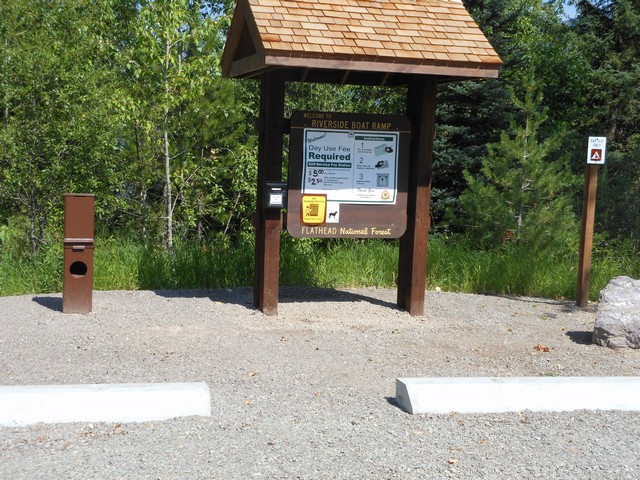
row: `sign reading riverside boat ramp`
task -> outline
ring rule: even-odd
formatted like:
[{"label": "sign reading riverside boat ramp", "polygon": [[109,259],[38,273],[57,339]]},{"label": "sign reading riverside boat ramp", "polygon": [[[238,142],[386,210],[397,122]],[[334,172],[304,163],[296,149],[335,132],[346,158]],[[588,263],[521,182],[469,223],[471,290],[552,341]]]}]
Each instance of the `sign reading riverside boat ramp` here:
[{"label": "sign reading riverside boat ramp", "polygon": [[399,238],[406,230],[406,201],[408,178],[408,150],[410,138],[410,126],[407,117],[397,116],[319,112],[295,112],[291,120],[291,137],[287,218],[287,229],[294,237],[353,238]]}]

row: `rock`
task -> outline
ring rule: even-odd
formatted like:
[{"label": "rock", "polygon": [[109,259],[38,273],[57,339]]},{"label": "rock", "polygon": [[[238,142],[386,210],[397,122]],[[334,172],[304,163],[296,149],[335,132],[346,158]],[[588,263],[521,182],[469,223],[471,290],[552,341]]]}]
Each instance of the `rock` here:
[{"label": "rock", "polygon": [[640,280],[635,280],[622,275],[611,280],[605,289],[601,291],[600,298],[593,335],[593,342],[599,345],[614,348],[622,348],[626,347],[636,349],[640,348]]}]

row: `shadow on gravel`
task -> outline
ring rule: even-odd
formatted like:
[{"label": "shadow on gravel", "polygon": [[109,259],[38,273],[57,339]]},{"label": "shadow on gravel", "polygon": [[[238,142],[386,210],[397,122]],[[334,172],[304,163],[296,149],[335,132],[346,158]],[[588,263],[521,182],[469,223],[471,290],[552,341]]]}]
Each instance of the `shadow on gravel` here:
[{"label": "shadow on gravel", "polygon": [[582,345],[591,345],[592,341],[593,331],[569,331],[565,333],[574,343]]},{"label": "shadow on gravel", "polygon": [[[352,302],[364,302],[397,310],[401,310],[395,303],[364,295],[330,288],[306,287],[280,287],[279,303]],[[253,305],[253,289],[249,287],[238,287],[229,289],[201,290],[155,290],[154,294],[167,298],[208,298],[213,301],[244,306]]]},{"label": "shadow on gravel", "polygon": [[514,295],[498,294],[493,295],[486,295],[489,296],[494,296],[500,298],[516,301],[527,303],[546,304],[555,305],[562,304],[563,302],[552,299],[543,298],[539,297],[523,297]]},{"label": "shadow on gravel", "polygon": [[34,302],[42,306],[55,311],[62,312],[62,298],[58,297],[35,296],[33,299]]},{"label": "shadow on gravel", "polygon": [[579,311],[586,311],[596,313],[597,309],[597,303],[590,303],[586,308],[579,307],[574,301],[560,300],[530,297],[524,297],[505,295],[494,295],[497,297],[521,302],[541,304],[558,305],[560,306],[563,313],[571,313]]},{"label": "shadow on gravel", "polygon": [[280,290],[279,300],[281,303],[334,302],[358,302],[360,301],[396,310],[400,310],[396,303],[387,301],[361,294],[329,288],[307,287],[282,287]]},{"label": "shadow on gravel", "polygon": [[206,290],[190,290],[186,289],[170,290],[153,290],[156,295],[167,298],[208,298],[212,301],[229,304],[245,305],[252,304],[253,294],[252,288],[248,287],[235,287],[237,288]]},{"label": "shadow on gravel", "polygon": [[395,397],[385,397],[385,399],[389,405],[399,409],[400,410],[406,413],[407,413],[397,402]]},{"label": "shadow on gravel", "polygon": [[565,313],[570,313],[584,311],[593,313],[597,313],[597,303],[592,303],[587,306],[583,308],[578,306],[575,302],[571,301],[566,302],[562,302],[562,311]]}]

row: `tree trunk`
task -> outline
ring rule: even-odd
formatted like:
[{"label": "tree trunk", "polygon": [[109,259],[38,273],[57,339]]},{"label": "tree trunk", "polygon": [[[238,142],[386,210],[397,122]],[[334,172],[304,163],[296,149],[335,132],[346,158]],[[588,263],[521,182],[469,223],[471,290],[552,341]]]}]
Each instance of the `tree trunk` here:
[{"label": "tree trunk", "polygon": [[168,76],[170,63],[171,46],[167,37],[166,41],[164,75],[165,92],[166,96],[165,100],[163,124],[163,143],[165,167],[165,199],[167,219],[167,247],[171,257],[173,253],[173,212],[172,199],[170,154],[169,135],[169,107],[167,103],[169,94],[169,80]]},{"label": "tree trunk", "polygon": [[28,233],[30,241],[31,252],[31,256],[35,257],[38,252],[41,238],[38,234],[38,207],[36,195],[34,189],[31,189],[29,193],[28,203],[29,217],[29,229]]},{"label": "tree trunk", "polygon": [[167,246],[170,252],[172,252],[173,246],[173,218],[171,177],[171,171],[169,150],[168,127],[168,109],[165,107],[163,129],[164,156],[165,164],[165,197],[167,220]]}]

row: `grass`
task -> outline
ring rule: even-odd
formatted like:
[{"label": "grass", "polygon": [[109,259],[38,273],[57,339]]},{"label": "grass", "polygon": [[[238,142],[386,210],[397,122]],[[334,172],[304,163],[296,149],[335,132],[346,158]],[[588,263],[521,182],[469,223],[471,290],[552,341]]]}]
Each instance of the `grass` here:
[{"label": "grass", "polygon": [[[147,246],[132,237],[97,237],[94,260],[94,288],[98,290],[175,289],[207,289],[249,286],[253,284],[253,240],[249,237],[237,243],[219,239],[203,245],[195,242],[177,242],[172,262],[165,250],[155,246]],[[565,299],[575,299],[578,257],[576,252],[559,252],[543,255],[530,252],[524,248],[508,244],[499,249],[490,251],[476,250],[463,239],[432,236],[429,243],[427,287],[467,293],[506,294]],[[327,240],[295,239],[283,234],[281,246],[281,285],[333,287],[362,287],[369,286],[394,288],[397,277],[398,242],[375,240]],[[62,245],[54,242],[34,258],[18,254],[10,249],[0,249],[0,295],[37,294],[62,291]],[[593,253],[590,297],[593,301],[612,277],[623,275],[640,278],[640,265],[638,252],[631,242],[598,245]]]},{"label": "grass", "polygon": [[[464,242],[445,242],[437,240],[430,242],[427,282],[430,287],[438,286],[447,291],[456,291],[470,293],[507,294],[562,299],[575,299],[578,271],[578,252],[534,253],[523,247],[507,244],[500,249],[488,251],[474,249]],[[590,300],[596,300],[600,292],[614,276],[626,275],[640,279],[640,257],[635,247],[629,242],[616,244],[606,248],[593,249],[590,291]]]}]

